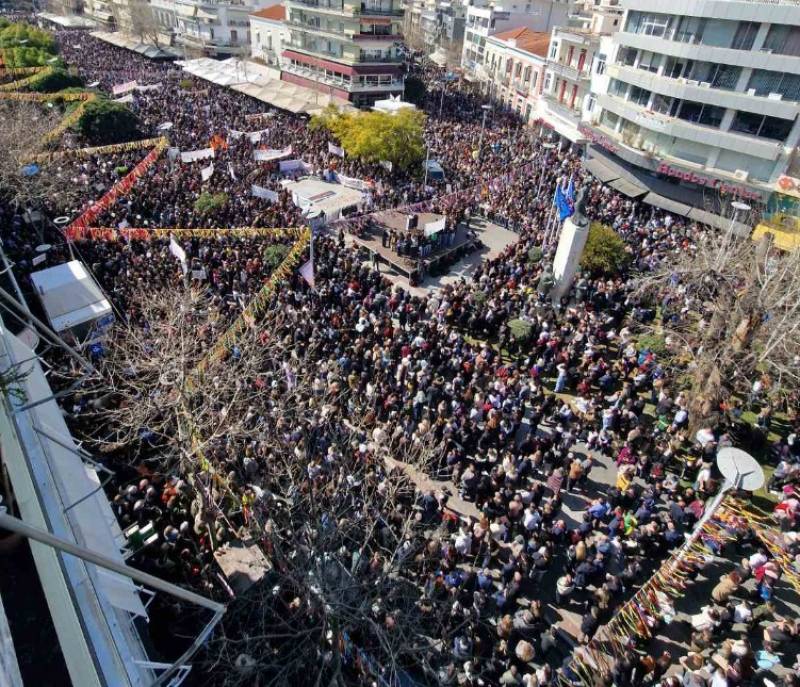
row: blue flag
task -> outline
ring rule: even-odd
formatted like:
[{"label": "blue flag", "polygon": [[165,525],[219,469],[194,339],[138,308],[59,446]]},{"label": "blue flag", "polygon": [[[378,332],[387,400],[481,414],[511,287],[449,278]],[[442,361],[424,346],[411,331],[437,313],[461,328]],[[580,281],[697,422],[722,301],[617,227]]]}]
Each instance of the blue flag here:
[{"label": "blue flag", "polygon": [[565,195],[564,189],[559,186],[556,187],[555,197],[554,201],[559,214],[559,220],[563,221],[574,213],[574,209],[572,200],[569,196],[571,188],[574,195],[573,185],[571,181]]}]

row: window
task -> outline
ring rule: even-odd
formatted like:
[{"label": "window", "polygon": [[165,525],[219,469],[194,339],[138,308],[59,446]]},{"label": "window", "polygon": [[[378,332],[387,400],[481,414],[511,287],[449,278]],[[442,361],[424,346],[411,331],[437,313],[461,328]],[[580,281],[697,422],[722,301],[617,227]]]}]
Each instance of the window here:
[{"label": "window", "polygon": [[609,85],[608,91],[610,95],[615,96],[621,98],[625,98],[627,92],[628,84],[622,81],[616,79],[612,79]]},{"label": "window", "polygon": [[601,125],[613,130],[615,129],[620,119],[618,115],[607,110],[603,110],[601,116],[600,121]]},{"label": "window", "polygon": [[677,79],[682,77],[689,73],[691,66],[693,63],[684,59],[672,57],[668,57],[666,61],[664,72],[664,76]]},{"label": "window", "polygon": [[660,61],[660,55],[654,53],[649,51],[642,51],[639,62],[638,68],[652,73],[656,73],[658,69],[658,65]]},{"label": "window", "polygon": [[594,109],[595,103],[596,103],[596,99],[594,95],[590,95],[587,100],[586,105],[587,112],[591,113]]},{"label": "window", "polygon": [[558,48],[558,43],[553,43],[551,46],[549,59],[554,60],[556,57],[557,52]]},{"label": "window", "polygon": [[670,16],[665,14],[637,12],[630,12],[626,29],[628,32],[660,38],[666,35],[670,22]]},{"label": "window", "polygon": [[705,62],[696,62],[693,67],[687,78],[701,82],[708,83],[715,88],[730,90],[735,89],[741,74],[741,68],[736,66]]},{"label": "window", "polygon": [[595,65],[595,74],[601,75],[605,73],[607,56],[601,53],[597,55]]},{"label": "window", "polygon": [[230,33],[230,38],[232,43],[235,44],[238,42],[238,34],[237,30],[231,30]]},{"label": "window", "polygon": [[543,87],[545,91],[549,91],[551,87],[552,76],[550,72],[547,72],[545,76],[544,87]]},{"label": "window", "polygon": [[760,24],[755,22],[740,22],[730,48],[740,50],[751,50]]},{"label": "window", "polygon": [[619,53],[618,60],[623,66],[629,66],[627,67],[634,66],[638,50],[632,48],[626,47],[621,49]]},{"label": "window", "polygon": [[773,24],[770,28],[764,43],[763,50],[773,52],[778,54],[794,56],[800,56],[800,27],[787,25]]},{"label": "window", "polygon": [[632,86],[629,95],[629,101],[641,106],[647,106],[651,95],[651,91],[636,86]]},{"label": "window", "polygon": [[531,89],[535,89],[537,84],[538,76],[539,71],[533,71],[532,76]]},{"label": "window", "polygon": [[800,75],[764,70],[754,70],[746,89],[755,91],[755,95],[762,96],[767,96],[771,93],[780,93],[784,99],[792,101],[800,101]]},{"label": "window", "polygon": [[725,112],[725,108],[715,106],[692,101],[683,101],[677,116],[681,119],[691,122],[718,128],[721,122]]},{"label": "window", "polygon": [[731,131],[739,132],[759,137],[777,140],[784,141],[791,131],[793,124],[793,120],[789,120],[741,111],[737,111],[735,116],[731,125]]},{"label": "window", "polygon": [[680,20],[672,40],[687,43],[699,43],[702,39],[703,32],[706,24],[706,18],[683,16]]}]

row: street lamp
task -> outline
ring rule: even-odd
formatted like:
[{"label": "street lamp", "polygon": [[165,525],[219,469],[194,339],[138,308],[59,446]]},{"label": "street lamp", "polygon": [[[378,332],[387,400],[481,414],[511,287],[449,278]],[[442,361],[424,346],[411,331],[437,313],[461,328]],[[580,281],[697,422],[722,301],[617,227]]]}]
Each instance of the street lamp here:
[{"label": "street lamp", "polygon": [[482,119],[479,142],[478,151],[478,161],[480,160],[482,153],[483,140],[486,120],[487,114],[491,110],[491,106],[487,104],[481,106],[483,112]]},{"label": "street lamp", "polygon": [[425,163],[424,178],[423,191],[427,187],[427,183],[429,170],[429,163],[431,150],[431,146],[428,144],[426,147],[426,154]]},{"label": "street lamp", "polygon": [[[537,188],[536,198],[538,199],[540,193],[544,178],[546,169],[546,165],[542,165],[540,169],[539,180]],[[555,144],[551,142],[544,142],[541,147],[548,151],[555,148]]]}]

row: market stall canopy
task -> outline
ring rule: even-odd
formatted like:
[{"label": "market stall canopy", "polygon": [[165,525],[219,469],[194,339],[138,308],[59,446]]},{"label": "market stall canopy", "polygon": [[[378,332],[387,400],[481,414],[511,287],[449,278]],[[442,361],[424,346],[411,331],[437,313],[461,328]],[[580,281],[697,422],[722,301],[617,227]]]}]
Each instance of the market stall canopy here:
[{"label": "market stall canopy", "polygon": [[114,46],[130,50],[151,59],[157,60],[164,59],[175,59],[178,55],[171,49],[165,46],[156,46],[152,44],[142,42],[131,36],[118,32],[92,31],[90,35]]}]

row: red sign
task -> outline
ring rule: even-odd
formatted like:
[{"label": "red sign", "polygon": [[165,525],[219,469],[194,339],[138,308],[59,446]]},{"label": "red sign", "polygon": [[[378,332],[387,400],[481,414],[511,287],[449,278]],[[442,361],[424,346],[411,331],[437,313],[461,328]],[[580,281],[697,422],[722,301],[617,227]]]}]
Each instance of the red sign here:
[{"label": "red sign", "polygon": [[668,176],[678,178],[685,181],[710,188],[716,189],[723,193],[728,193],[743,198],[751,200],[761,201],[763,197],[761,193],[741,185],[730,184],[720,179],[706,176],[692,171],[688,171],[673,167],[665,162],[661,162],[655,170],[659,173]]},{"label": "red sign", "polygon": [[585,136],[595,144],[599,145],[613,153],[617,153],[619,149],[611,139],[583,125],[579,125],[578,131]]}]

